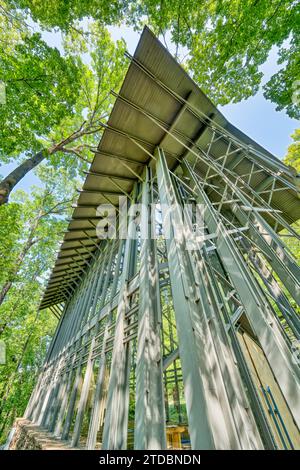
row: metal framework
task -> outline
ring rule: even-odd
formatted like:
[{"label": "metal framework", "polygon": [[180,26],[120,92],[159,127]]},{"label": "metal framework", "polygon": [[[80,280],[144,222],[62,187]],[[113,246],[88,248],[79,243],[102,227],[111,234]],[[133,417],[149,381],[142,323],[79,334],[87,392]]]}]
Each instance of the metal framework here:
[{"label": "metal framework", "polygon": [[[76,447],[91,449],[161,449],[183,447],[195,449],[300,449],[300,378],[297,348],[300,338],[299,302],[300,298],[300,268],[286,244],[287,239],[299,243],[296,222],[300,215],[298,181],[294,172],[227,122],[146,27],[120,92],[84,185],[40,308],[49,308],[60,320],[36,386],[24,416]],[[128,210],[127,237],[99,240],[96,235],[97,224],[108,223],[97,212],[98,204],[106,202],[117,206],[118,195],[123,195],[130,207],[142,202],[140,215]],[[121,230],[124,220],[117,216]]]}]

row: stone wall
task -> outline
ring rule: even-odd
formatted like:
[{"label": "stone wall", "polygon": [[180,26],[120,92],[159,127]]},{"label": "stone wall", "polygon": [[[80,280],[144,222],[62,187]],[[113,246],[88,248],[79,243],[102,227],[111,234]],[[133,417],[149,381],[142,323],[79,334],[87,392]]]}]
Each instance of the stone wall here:
[{"label": "stone wall", "polygon": [[58,439],[54,438],[51,434],[45,431],[39,427],[31,423],[30,421],[23,418],[20,418],[15,421],[14,426],[14,431],[13,436],[10,443],[9,442],[8,450],[75,450],[74,448],[72,449],[67,443],[63,443]]}]

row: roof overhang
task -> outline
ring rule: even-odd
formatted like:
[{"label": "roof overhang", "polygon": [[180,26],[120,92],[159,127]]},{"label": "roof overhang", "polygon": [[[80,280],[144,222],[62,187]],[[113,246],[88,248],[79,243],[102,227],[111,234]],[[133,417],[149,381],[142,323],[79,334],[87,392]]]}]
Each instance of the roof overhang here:
[{"label": "roof overhang", "polygon": [[[96,226],[99,221],[96,211],[99,204],[110,203],[117,205],[119,196],[130,195],[134,184],[141,176],[144,166],[150,162],[156,146],[161,146],[164,150],[170,168],[174,168],[184,156],[194,160],[193,152],[186,148],[193,148],[192,142],[204,149],[210,141],[214,127],[223,129],[226,134],[214,147],[214,155],[216,159],[226,151],[228,141],[238,139],[250,150],[255,150],[255,157],[263,167],[281,176],[283,190],[273,194],[272,206],[280,211],[289,224],[300,218],[300,207],[295,172],[254,141],[228,122],[225,118],[147,27],[145,27],[131,62],[107,124],[80,194],[44,295],[40,309],[66,301],[68,291],[72,292],[81,274],[87,269],[93,256],[93,252],[99,248],[100,241],[96,234]],[[233,157],[240,160],[237,172],[243,175],[252,163],[251,156],[241,158],[237,152]],[[255,174],[251,180],[252,187],[257,188],[269,175],[262,171]],[[171,136],[172,131],[181,136],[181,143]],[[206,169],[198,166],[198,171],[205,173]]]}]

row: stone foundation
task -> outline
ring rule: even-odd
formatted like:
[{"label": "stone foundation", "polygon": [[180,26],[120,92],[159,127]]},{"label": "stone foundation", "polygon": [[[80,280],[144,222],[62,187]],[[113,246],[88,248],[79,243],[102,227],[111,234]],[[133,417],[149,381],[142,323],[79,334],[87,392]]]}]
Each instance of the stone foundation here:
[{"label": "stone foundation", "polygon": [[15,421],[14,426],[14,430],[13,435],[10,442],[8,446],[8,450],[76,450],[68,445],[67,443],[53,437],[52,434],[44,430],[38,426],[31,423],[32,422],[23,418],[20,418]]}]

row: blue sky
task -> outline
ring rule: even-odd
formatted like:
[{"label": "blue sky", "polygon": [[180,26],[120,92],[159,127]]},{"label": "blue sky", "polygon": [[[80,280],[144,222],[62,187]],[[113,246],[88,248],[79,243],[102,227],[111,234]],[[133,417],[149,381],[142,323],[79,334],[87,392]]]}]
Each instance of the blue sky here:
[{"label": "blue sky", "polygon": [[[262,91],[259,91],[255,96],[235,104],[230,104],[219,108],[229,121],[279,158],[282,159],[286,153],[287,148],[292,141],[290,136],[299,125],[297,121],[288,117],[284,112],[279,112],[275,110],[275,105],[263,97]],[[112,36],[114,40],[124,38],[127,44],[128,50],[132,55],[139,40],[140,35],[131,28],[122,26],[109,28]],[[276,48],[273,48],[266,63],[260,68],[264,74],[263,84],[278,70],[278,66],[276,62],[277,54]],[[32,184],[40,184],[39,180],[32,171],[15,187],[21,189],[28,190]],[[50,45],[61,49],[61,33],[43,32],[43,37]],[[16,166],[13,164],[3,165],[0,169],[0,175],[5,176]]]}]

